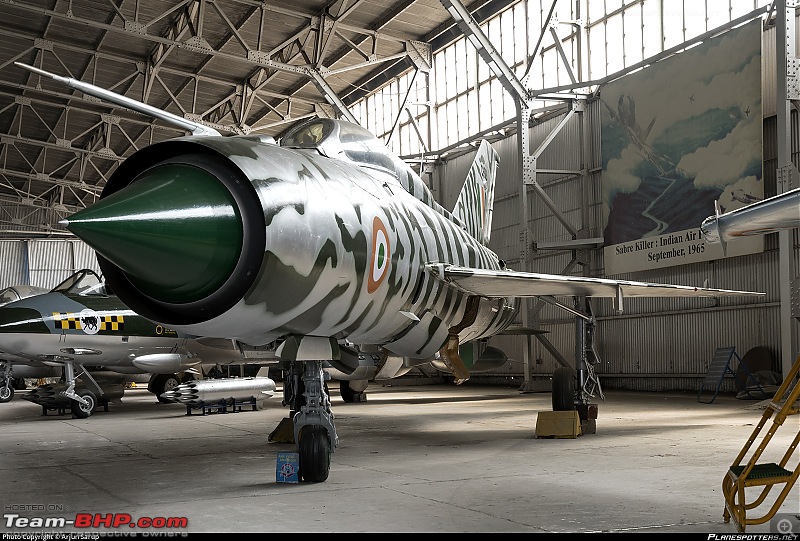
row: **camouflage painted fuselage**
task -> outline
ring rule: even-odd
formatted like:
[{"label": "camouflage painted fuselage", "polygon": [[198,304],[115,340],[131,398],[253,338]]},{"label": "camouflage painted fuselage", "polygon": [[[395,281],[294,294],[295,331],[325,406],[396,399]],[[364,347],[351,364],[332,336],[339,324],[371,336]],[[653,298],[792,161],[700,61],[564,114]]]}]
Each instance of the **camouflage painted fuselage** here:
[{"label": "camouflage painted fuselage", "polygon": [[[465,224],[435,202],[421,179],[407,165],[388,154],[373,136],[356,133],[361,139],[355,147],[287,148],[260,141],[257,137],[187,137],[146,147],[127,160],[111,178],[99,204],[71,217],[69,227],[101,253],[100,263],[107,280],[123,301],[145,316],[190,334],[235,338],[251,344],[264,344],[288,335],[331,337],[362,345],[381,345],[394,354],[420,359],[432,357],[454,332],[461,343],[495,334],[512,323],[517,307],[513,298],[474,298],[433,278],[424,266],[435,262],[498,270],[503,267],[497,256],[467,231]],[[183,226],[181,215],[206,213],[191,237],[183,235],[173,250],[163,249],[147,264],[172,276],[169,289],[158,284],[162,276],[132,266],[129,250],[118,253],[106,242],[96,242],[82,228],[85,222],[93,226],[119,214],[143,177],[155,187],[146,197],[152,217],[138,209],[125,215],[125,227],[146,244],[146,233],[161,239]],[[176,163],[201,175],[235,179],[224,183],[231,195],[210,210],[180,203],[174,189],[167,198],[158,196]],[[198,265],[186,261],[194,256],[169,258],[187,242],[191,253],[207,249],[219,252],[229,249],[212,223],[232,214],[243,223],[244,239],[230,239],[239,254],[238,261],[220,266],[223,256]],[[175,283],[175,277],[204,265],[217,285]],[[219,266],[232,267],[221,276]],[[260,212],[252,211],[254,201]]]}]

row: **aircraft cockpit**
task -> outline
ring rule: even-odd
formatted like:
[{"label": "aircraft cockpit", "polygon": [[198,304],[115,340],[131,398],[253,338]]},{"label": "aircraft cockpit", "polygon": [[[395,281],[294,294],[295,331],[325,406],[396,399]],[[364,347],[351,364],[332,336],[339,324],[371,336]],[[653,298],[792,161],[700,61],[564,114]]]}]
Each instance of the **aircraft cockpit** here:
[{"label": "aircraft cockpit", "polygon": [[46,293],[50,290],[40,287],[28,285],[16,285],[14,286],[10,286],[0,291],[0,306],[35,295]]},{"label": "aircraft cockpit", "polygon": [[104,281],[91,269],[82,269],[67,278],[51,290],[53,292],[58,292],[71,295],[79,295],[83,296],[90,295],[101,295],[105,296],[110,294],[105,285]]},{"label": "aircraft cockpit", "polygon": [[315,118],[291,129],[280,141],[280,146],[292,148],[312,149],[327,157],[348,161],[366,167],[383,170],[398,178],[398,167],[385,145],[369,131],[356,124],[327,118]]}]

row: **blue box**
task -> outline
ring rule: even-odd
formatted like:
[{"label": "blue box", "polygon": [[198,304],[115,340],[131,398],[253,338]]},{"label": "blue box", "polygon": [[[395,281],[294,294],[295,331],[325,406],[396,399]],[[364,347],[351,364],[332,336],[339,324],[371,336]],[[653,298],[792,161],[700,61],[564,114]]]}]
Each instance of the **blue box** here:
[{"label": "blue box", "polygon": [[277,452],[276,469],[276,481],[280,483],[299,483],[299,452]]}]

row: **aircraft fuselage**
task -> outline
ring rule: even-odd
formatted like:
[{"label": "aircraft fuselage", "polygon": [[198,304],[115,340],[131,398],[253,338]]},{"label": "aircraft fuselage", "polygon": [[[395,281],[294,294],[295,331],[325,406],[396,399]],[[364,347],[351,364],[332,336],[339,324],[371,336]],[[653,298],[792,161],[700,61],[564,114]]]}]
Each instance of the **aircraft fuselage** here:
[{"label": "aircraft fuselage", "polygon": [[[195,254],[179,255],[185,246],[160,251],[158,265],[177,275],[188,275],[184,283],[164,285],[164,277],[144,268],[153,280],[130,281],[101,257],[100,265],[119,297],[139,313],[184,332],[206,336],[233,337],[249,344],[264,344],[286,335],[341,337],[357,344],[380,344],[396,355],[428,359],[440,349],[451,328],[464,322],[458,333],[461,343],[495,334],[511,323],[518,307],[512,298],[474,299],[476,313],[467,314],[468,295],[441,283],[426,272],[425,265],[438,262],[500,270],[499,257],[468,234],[441,209],[426,203],[409,190],[419,178],[405,177],[390,162],[370,168],[323,156],[315,150],[285,148],[246,137],[188,137],[147,147],[125,162],[110,180],[103,197],[112,202],[116,191],[126,188],[126,197],[147,198],[149,215],[136,206],[136,217],[126,214],[126,224],[135,219],[139,245],[150,242],[145,233],[168,229],[172,235],[181,226],[181,210],[171,206],[175,194],[177,181],[167,185],[173,177],[202,193],[209,210],[192,208],[192,250],[207,250],[210,256],[194,262]],[[102,254],[122,269],[142,277],[143,268],[131,268],[130,253],[121,253],[119,258],[105,245]],[[241,221],[248,236],[231,240],[232,233],[222,238],[214,223],[227,232],[228,219]],[[178,269],[204,267],[215,269],[201,277]],[[82,217],[98,224],[98,216],[88,209]],[[239,243],[242,249],[226,253],[229,243]],[[70,228],[81,229],[81,220],[70,220]],[[170,300],[174,290],[181,294],[181,303]],[[216,274],[218,268],[232,269],[228,275]],[[128,201],[126,213],[135,211]],[[123,205],[110,207],[117,213]]]}]

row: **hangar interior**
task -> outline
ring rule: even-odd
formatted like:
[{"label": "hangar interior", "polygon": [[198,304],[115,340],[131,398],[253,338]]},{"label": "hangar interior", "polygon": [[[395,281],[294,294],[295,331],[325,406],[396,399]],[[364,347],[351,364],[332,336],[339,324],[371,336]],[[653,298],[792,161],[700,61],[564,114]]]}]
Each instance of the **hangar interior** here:
[{"label": "hangar interior", "polygon": [[[715,215],[713,201],[725,196],[728,209],[739,208],[753,199],[733,200],[742,190],[728,179],[740,173],[761,191],[743,194],[760,200],[798,188],[797,109],[795,7],[766,1],[676,2],[661,0],[608,1],[456,0],[361,0],[276,2],[251,0],[165,2],[161,0],[17,0],[0,6],[0,288],[20,283],[49,288],[79,268],[99,269],[93,251],[58,222],[95,203],[118,164],[145,145],[184,135],[186,131],[100,100],[18,66],[16,62],[96,85],[225,133],[280,137],[300,121],[318,116],[351,120],[370,130],[417,170],[444,208],[452,209],[481,140],[489,140],[500,156],[490,247],[515,270],[766,292],[764,298],[628,298],[622,314],[606,299],[569,307],[592,317],[590,323],[545,299],[525,302],[519,323],[548,332],[534,336],[498,336],[489,341],[509,356],[503,364],[472,375],[471,382],[530,385],[549,380],[557,367],[588,361],[605,388],[698,391],[716,349],[733,345],[741,355],[759,346],[771,351],[773,372],[786,375],[799,352],[800,241],[797,228],[765,234],[759,245],[744,252],[675,261],[626,262],[608,251],[647,236],[627,230],[626,217],[616,217],[617,234],[610,227],[612,209],[640,203],[624,187],[626,172],[613,168],[635,151],[667,178],[654,135],[701,139],[711,150],[741,123],[760,117],[758,163],[734,164],[739,148],[719,146],[716,158],[693,151],[693,158],[666,168],[681,171],[680,183],[703,177],[704,216]],[[757,93],[744,92],[739,77],[746,67],[702,63],[732,35],[757,29]],[[694,54],[691,82],[662,86],[656,102],[647,100],[648,79],[671,74]],[[735,119],[724,134],[691,133],[693,120],[707,124],[722,117]],[[621,149],[620,134],[600,128],[615,120],[636,144]],[[688,206],[697,193],[688,191],[671,203],[676,209]],[[625,88],[635,80],[641,92],[635,109]],[[728,377],[723,390],[735,390],[735,379]]]}]

